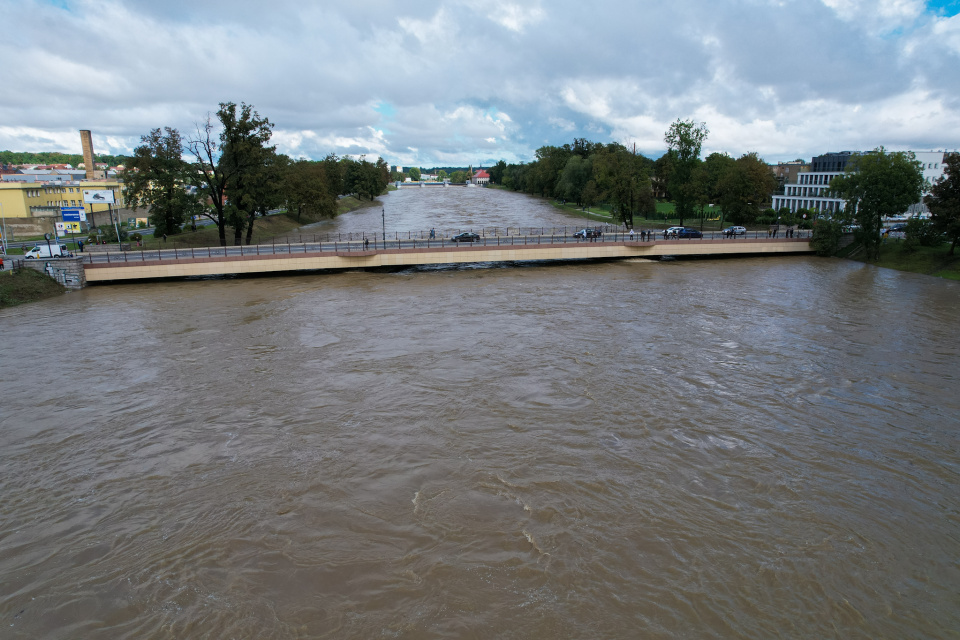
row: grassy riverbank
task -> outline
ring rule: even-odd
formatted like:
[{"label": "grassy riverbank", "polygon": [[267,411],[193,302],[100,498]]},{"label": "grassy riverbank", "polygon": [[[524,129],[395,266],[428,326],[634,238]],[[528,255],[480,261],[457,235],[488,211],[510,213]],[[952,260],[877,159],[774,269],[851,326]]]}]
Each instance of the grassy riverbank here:
[{"label": "grassy riverbank", "polygon": [[960,252],[952,256],[948,255],[950,247],[949,243],[945,243],[937,247],[924,247],[920,246],[910,249],[905,242],[899,241],[885,244],[881,249],[879,260],[866,260],[853,251],[850,255],[852,259],[877,266],[903,271],[917,273],[954,280],[960,280]]},{"label": "grassy riverbank", "polygon": [[25,268],[15,272],[8,270],[0,272],[0,308],[10,307],[29,302],[33,302],[63,294],[67,289],[45,274],[31,269]]}]

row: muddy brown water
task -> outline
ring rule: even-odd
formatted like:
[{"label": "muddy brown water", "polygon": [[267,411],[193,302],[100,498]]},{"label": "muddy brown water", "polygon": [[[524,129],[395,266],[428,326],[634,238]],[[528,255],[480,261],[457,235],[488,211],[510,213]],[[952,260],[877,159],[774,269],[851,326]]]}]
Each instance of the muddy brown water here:
[{"label": "muddy brown water", "polygon": [[944,638],[960,629],[960,436],[958,283],[828,259],[779,257],[742,260],[584,263],[420,269],[91,287],[58,299],[1,311],[0,462],[0,638]]}]

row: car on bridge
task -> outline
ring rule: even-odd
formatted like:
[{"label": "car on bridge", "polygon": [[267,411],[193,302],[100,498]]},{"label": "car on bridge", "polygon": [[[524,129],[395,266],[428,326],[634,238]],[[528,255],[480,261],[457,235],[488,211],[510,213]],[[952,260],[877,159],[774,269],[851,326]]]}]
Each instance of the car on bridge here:
[{"label": "car on bridge", "polygon": [[478,234],[471,232],[463,232],[452,237],[451,240],[458,243],[461,242],[476,242],[480,240],[480,236]]},{"label": "car on bridge", "polygon": [[664,232],[664,237],[667,238],[672,237],[676,237],[680,231],[684,229],[684,227],[674,226],[667,228]]},{"label": "car on bridge", "polygon": [[691,228],[682,228],[676,232],[676,236],[678,239],[687,238],[703,238],[703,234],[698,230]]},{"label": "car on bridge", "polygon": [[746,235],[746,229],[742,226],[732,226],[726,228],[722,230],[722,234],[726,237],[742,235]]},{"label": "car on bridge", "polygon": [[573,237],[580,239],[591,239],[598,238],[602,237],[602,233],[600,229],[594,228],[584,228],[574,233]]}]

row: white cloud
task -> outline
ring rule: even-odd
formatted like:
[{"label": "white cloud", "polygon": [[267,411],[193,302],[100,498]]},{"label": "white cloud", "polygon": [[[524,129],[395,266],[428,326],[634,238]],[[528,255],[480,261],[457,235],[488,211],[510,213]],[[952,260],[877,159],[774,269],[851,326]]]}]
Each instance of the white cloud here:
[{"label": "white cloud", "polygon": [[428,6],[364,0],[346,5],[275,0],[267,13],[253,0],[166,0],[71,0],[66,11],[41,0],[0,3],[0,23],[9,26],[1,43],[0,149],[80,151],[78,129],[90,128],[103,151],[129,152],[152,127],[172,126],[187,134],[223,101],[246,101],[274,123],[277,148],[292,154],[322,157],[328,153],[381,155],[391,163],[431,165],[440,161],[527,161],[541,144],[564,144],[579,136],[601,142],[630,140],[651,156],[663,152],[663,131],[677,117],[704,120],[712,132],[706,147],[738,153],[755,150],[768,159],[803,157],[833,149],[877,146],[960,147],[960,19],[927,13],[921,0],[739,0],[734,2],[627,0],[528,2],[501,0],[481,5],[463,0],[440,0]]}]

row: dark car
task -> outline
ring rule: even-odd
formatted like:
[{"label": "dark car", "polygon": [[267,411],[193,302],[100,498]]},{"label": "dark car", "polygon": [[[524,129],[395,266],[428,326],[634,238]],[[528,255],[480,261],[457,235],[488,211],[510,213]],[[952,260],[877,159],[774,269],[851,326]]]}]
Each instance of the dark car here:
[{"label": "dark car", "polygon": [[598,229],[584,228],[574,233],[573,237],[581,239],[587,239],[598,238],[602,237],[602,232]]},{"label": "dark car", "polygon": [[480,240],[480,236],[478,234],[471,232],[463,232],[452,237],[451,240],[455,242],[476,242]]},{"label": "dark car", "polygon": [[676,238],[703,238],[703,234],[699,231],[695,229],[689,228],[684,228],[676,232]]}]

